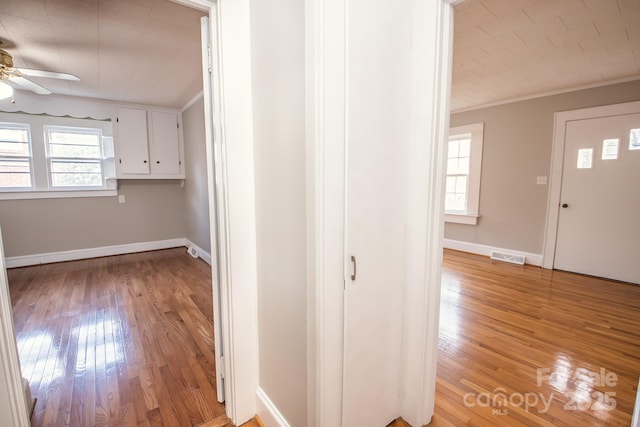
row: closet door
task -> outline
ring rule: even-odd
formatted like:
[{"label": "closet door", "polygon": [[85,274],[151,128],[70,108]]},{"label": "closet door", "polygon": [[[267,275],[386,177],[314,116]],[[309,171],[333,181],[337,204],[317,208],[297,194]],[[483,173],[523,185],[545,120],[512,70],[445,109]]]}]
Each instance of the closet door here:
[{"label": "closet door", "polygon": [[343,403],[343,427],[384,426],[399,416],[399,384],[401,360],[402,312],[402,288],[404,284],[404,233],[407,180],[406,176],[410,122],[409,62],[410,44],[409,28],[399,29],[396,23],[404,20],[411,23],[408,5],[378,1],[350,0],[349,7],[348,57],[346,202],[345,289]]}]

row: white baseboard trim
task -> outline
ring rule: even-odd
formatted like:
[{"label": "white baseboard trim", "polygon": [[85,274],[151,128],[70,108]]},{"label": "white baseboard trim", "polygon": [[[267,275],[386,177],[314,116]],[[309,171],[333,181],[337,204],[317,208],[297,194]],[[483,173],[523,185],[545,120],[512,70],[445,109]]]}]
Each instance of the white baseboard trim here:
[{"label": "white baseboard trim", "polygon": [[212,258],[210,252],[208,252],[204,250],[194,243],[190,241],[191,240],[184,238],[186,248],[192,248],[196,250],[199,258],[206,262],[210,265],[212,264]]},{"label": "white baseboard trim", "polygon": [[58,262],[68,261],[132,253],[186,246],[186,238],[177,238],[173,239],[126,244],[74,250],[10,257],[6,258],[6,264],[7,268],[11,268]]},{"label": "white baseboard trim", "polygon": [[516,255],[520,255],[525,257],[525,263],[536,266],[542,266],[542,261],[543,257],[542,254],[537,254],[502,248],[494,247],[486,245],[461,241],[449,239],[444,239],[443,244],[444,248],[450,249],[482,255],[490,256],[492,251],[497,251],[504,252]]},{"label": "white baseboard trim", "polygon": [[266,427],[290,427],[290,425],[279,411],[273,402],[269,398],[262,388],[258,387],[256,391],[257,399],[257,414],[265,426]]}]

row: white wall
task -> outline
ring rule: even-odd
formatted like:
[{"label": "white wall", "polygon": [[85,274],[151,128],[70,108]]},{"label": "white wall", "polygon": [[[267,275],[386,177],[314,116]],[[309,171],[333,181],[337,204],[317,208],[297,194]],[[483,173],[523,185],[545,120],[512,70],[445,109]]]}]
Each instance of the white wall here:
[{"label": "white wall", "polygon": [[205,137],[204,107],[202,96],[192,105],[182,112],[185,160],[184,209],[185,237],[205,251],[211,254],[211,246],[209,216],[207,172]]},{"label": "white wall", "polygon": [[260,368],[259,386],[291,426],[303,426],[307,424],[306,339],[306,260],[305,168],[304,39],[304,2],[299,0],[277,0],[269,2],[251,2],[252,68],[255,166],[258,285],[259,364]]}]

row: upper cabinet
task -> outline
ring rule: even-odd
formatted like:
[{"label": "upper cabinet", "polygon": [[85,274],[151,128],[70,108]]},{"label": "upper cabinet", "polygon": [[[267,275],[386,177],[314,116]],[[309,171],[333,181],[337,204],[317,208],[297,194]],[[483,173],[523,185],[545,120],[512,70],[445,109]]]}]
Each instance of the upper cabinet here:
[{"label": "upper cabinet", "polygon": [[178,114],[173,112],[123,108],[118,110],[117,125],[115,144],[117,159],[117,177],[124,179],[184,179],[183,147],[178,118]]}]

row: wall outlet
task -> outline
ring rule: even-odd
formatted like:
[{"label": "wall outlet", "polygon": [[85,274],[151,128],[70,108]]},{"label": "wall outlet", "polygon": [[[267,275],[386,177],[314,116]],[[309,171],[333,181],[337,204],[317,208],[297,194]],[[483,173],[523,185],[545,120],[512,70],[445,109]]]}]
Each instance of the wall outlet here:
[{"label": "wall outlet", "polygon": [[119,195],[118,198],[118,200],[120,204],[124,204],[125,202],[125,195]]},{"label": "wall outlet", "polygon": [[538,176],[537,179],[537,185],[546,185],[547,183],[547,176]]}]

